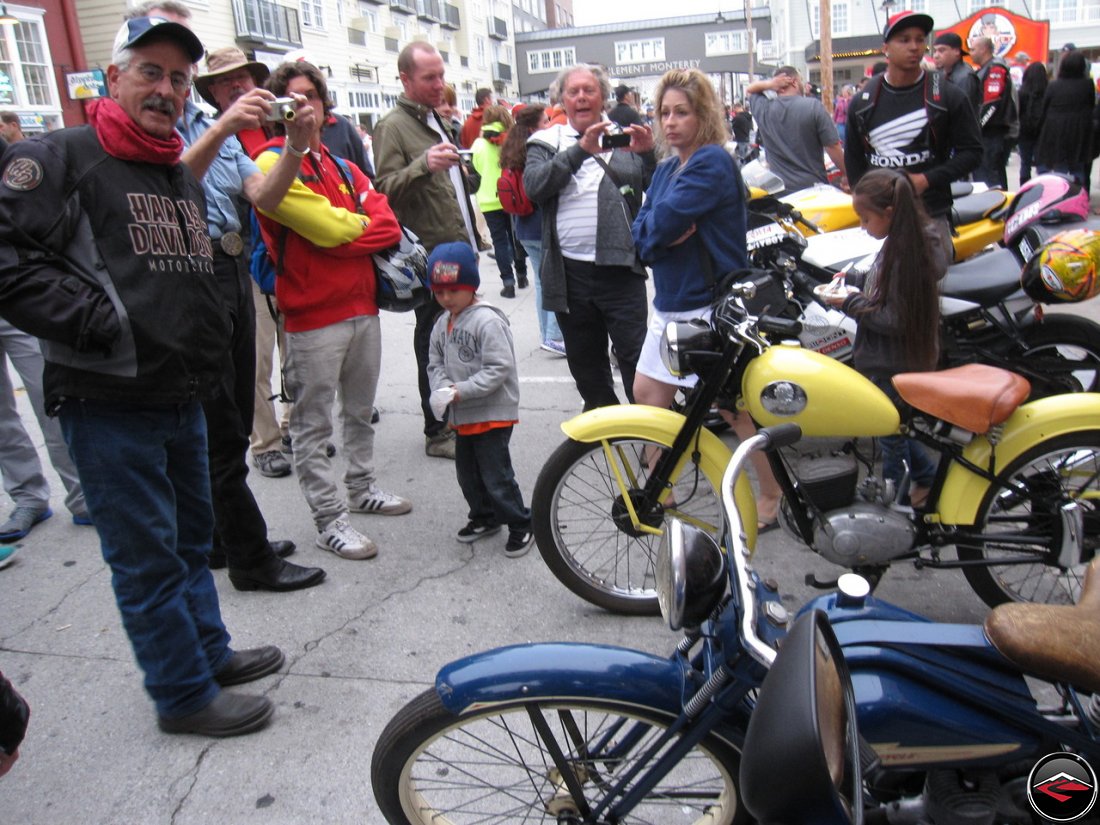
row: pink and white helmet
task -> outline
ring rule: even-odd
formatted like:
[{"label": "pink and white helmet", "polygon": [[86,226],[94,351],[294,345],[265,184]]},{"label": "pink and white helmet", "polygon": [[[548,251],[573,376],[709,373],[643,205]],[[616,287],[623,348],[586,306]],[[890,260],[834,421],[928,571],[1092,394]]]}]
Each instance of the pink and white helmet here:
[{"label": "pink and white helmet", "polygon": [[1006,219],[1003,239],[1006,247],[1012,247],[1026,229],[1035,223],[1048,224],[1071,223],[1088,219],[1089,198],[1082,187],[1066,177],[1056,174],[1042,174],[1032,178],[1022,186],[1013,200]]}]

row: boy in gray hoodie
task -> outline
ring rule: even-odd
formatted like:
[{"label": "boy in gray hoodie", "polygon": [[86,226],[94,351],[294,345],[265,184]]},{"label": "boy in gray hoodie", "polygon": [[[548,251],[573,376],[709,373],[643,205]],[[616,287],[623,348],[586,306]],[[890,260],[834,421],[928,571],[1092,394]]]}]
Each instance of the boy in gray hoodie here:
[{"label": "boy in gray hoodie", "polygon": [[516,482],[509,451],[509,442],[518,417],[518,376],[512,336],[508,320],[500,310],[477,299],[476,292],[481,283],[475,254],[469,243],[457,242],[436,245],[427,264],[434,296],[445,311],[436,321],[431,334],[428,374],[432,391],[429,404],[439,420],[448,420],[456,433],[456,469],[458,482],[469,507],[469,523],[456,533],[459,542],[470,543],[498,532],[505,523],[510,528],[504,555],[515,558],[525,555],[532,543],[531,516]]}]

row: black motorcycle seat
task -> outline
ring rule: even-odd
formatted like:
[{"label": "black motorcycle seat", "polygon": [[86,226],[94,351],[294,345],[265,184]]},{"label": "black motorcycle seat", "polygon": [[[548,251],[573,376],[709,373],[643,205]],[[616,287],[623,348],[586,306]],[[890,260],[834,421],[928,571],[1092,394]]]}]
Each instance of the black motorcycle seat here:
[{"label": "black motorcycle seat", "polygon": [[977,222],[1005,203],[1008,195],[1002,190],[989,190],[984,192],[969,194],[954,201],[952,212],[952,225],[956,227],[971,223]]},{"label": "black motorcycle seat", "polygon": [[1065,606],[1025,603],[1009,603],[998,606],[988,615],[984,625],[986,635],[999,652],[1023,670],[1048,679],[1068,682],[1088,692],[1100,692],[1100,556],[1096,556],[1089,565],[1078,604]]},{"label": "black motorcycle seat", "polygon": [[946,275],[940,285],[941,295],[969,301],[985,306],[995,304],[1020,289],[1020,265],[1015,255],[1010,250],[998,248],[949,267]]}]

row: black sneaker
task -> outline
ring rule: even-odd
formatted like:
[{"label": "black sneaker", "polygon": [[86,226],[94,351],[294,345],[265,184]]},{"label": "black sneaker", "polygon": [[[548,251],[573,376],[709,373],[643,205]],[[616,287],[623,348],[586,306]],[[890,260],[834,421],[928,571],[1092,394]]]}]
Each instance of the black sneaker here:
[{"label": "black sneaker", "polygon": [[525,530],[510,530],[509,535],[504,552],[507,557],[512,558],[520,558],[528,552],[533,541],[533,534],[530,529]]},{"label": "black sneaker", "polygon": [[526,274],[519,274],[517,277],[516,286],[520,289],[524,289],[529,287],[529,282],[528,278]]},{"label": "black sneaker", "polygon": [[500,292],[501,297],[512,299],[516,297],[515,288],[514,284],[506,284]]},{"label": "black sneaker", "polygon": [[456,539],[460,542],[465,543],[472,543],[482,538],[496,534],[501,530],[501,526],[498,524],[470,521],[467,525],[459,530],[456,535]]}]

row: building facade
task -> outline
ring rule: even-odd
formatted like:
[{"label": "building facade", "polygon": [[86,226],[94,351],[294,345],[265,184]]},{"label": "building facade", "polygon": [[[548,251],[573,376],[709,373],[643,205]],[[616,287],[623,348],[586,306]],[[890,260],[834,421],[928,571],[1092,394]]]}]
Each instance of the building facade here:
[{"label": "building facade", "polygon": [[[473,109],[475,89],[488,86],[505,99],[517,97],[512,0],[303,0],[281,3],[270,0],[185,0],[194,11],[193,28],[209,50],[235,44],[253,58],[274,67],[287,58],[304,57],[327,73],[329,87],[339,112],[370,128],[393,107],[402,90],[397,67],[398,54],[411,40],[432,43],[445,59],[447,80],[455,86],[461,109]],[[91,66],[108,66],[113,39],[125,10],[133,4],[122,0],[80,0],[80,25]],[[515,0],[529,25],[546,25],[548,0]]]},{"label": "building facade", "polygon": [[24,133],[29,135],[85,122],[82,105],[69,92],[66,76],[86,66],[73,0],[24,0],[24,2],[5,4],[7,14],[15,19],[15,24],[0,25],[0,110],[15,112],[19,116]]},{"label": "building facade", "polygon": [[[872,64],[881,59],[882,33],[887,17],[899,10],[906,9],[931,15],[940,29],[945,29],[976,13],[1004,9],[1027,18],[1050,21],[1050,41],[1046,54],[1028,54],[1034,60],[1042,60],[1054,68],[1061,46],[1071,42],[1095,63],[1100,61],[1100,0],[1011,0],[998,4],[973,0],[880,0],[834,0],[830,3],[834,89],[844,83],[857,81]],[[783,62],[807,70],[808,79],[820,83],[820,6],[817,0],[808,0],[798,13],[777,12],[774,24]],[[793,12],[796,7],[792,2],[788,8]]]},{"label": "building facade", "polygon": [[519,66],[519,92],[526,98],[546,98],[549,86],[561,69],[577,63],[593,63],[605,66],[615,84],[624,83],[638,91],[642,100],[646,100],[662,74],[672,68],[697,68],[710,75],[727,102],[740,97],[751,76],[773,69],[778,51],[772,37],[772,16],[775,6],[761,4],[751,9],[751,22],[743,13],[685,16],[675,18],[521,33],[516,34],[517,58]]}]

